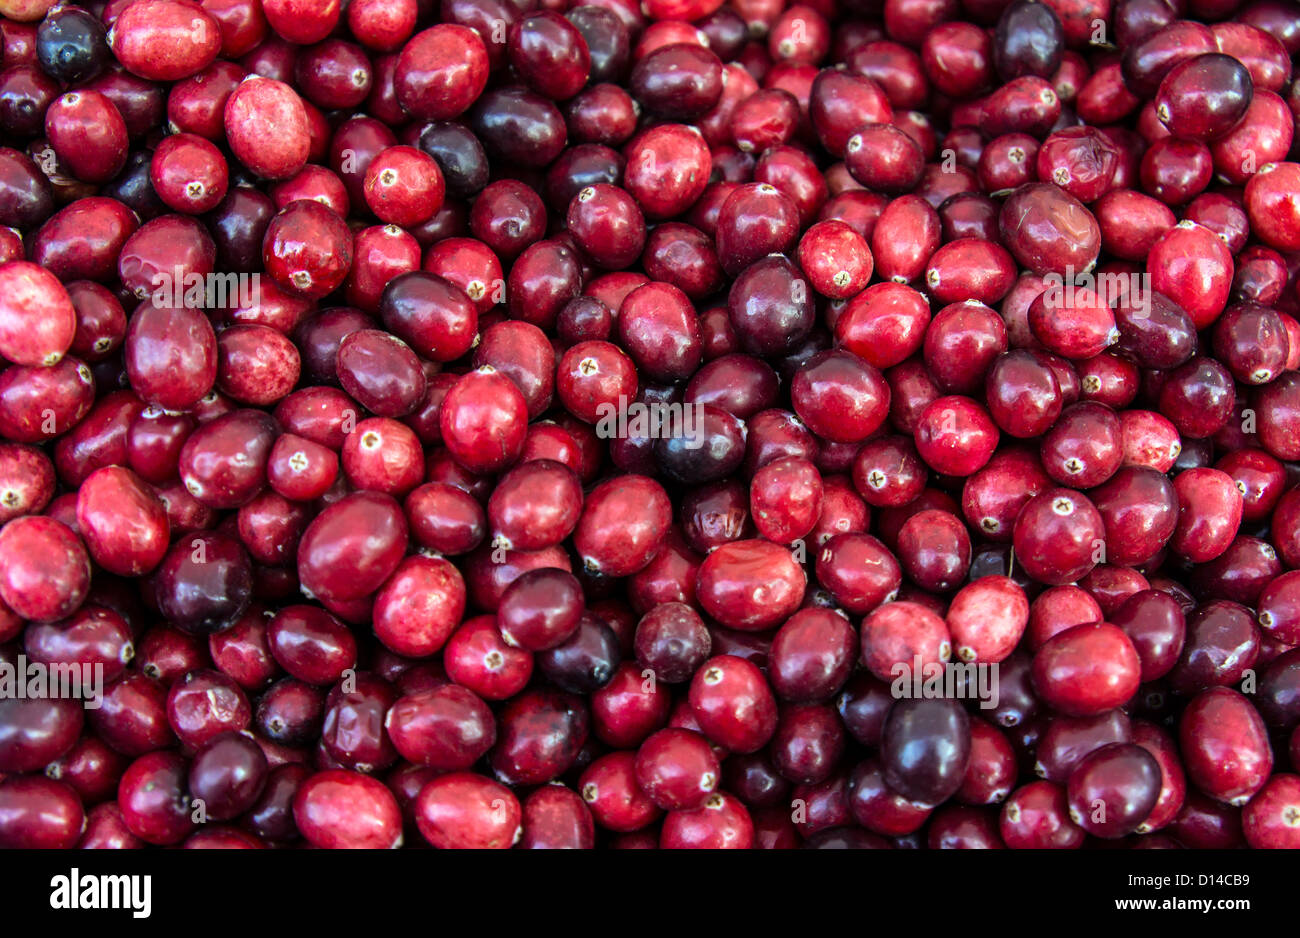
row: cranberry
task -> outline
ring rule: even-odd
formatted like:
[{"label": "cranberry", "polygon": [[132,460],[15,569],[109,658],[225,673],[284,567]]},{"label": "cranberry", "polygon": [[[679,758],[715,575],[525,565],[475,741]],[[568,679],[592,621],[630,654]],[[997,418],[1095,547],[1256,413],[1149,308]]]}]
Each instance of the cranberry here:
[{"label": "cranberry", "polygon": [[465,607],[465,586],[459,571],[441,557],[408,557],[400,564],[375,596],[373,619],[376,637],[394,652],[415,657],[423,657],[439,649],[445,644],[461,618]]},{"label": "cranberry", "polygon": [[263,252],[268,272],[277,285],[287,291],[307,298],[318,299],[333,291],[343,284],[353,260],[353,240],[351,232],[341,218],[325,205],[310,199],[301,199],[291,203],[272,219],[267,229]]},{"label": "cranberry", "polygon": [[857,442],[866,438],[880,426],[887,415],[890,395],[887,383],[875,368],[847,352],[834,350],[819,353],[810,360],[808,367],[799,371],[792,382],[791,393],[795,411],[807,426],[818,435],[837,442]]},{"label": "cranberry", "polygon": [[696,587],[698,600],[705,611],[727,627],[758,631],[771,627],[789,616],[802,600],[806,583],[805,576],[789,551],[775,544],[760,540],[746,540],[724,545],[710,554],[700,566]]},{"label": "cranberry", "polygon": [[486,705],[472,691],[449,684],[398,699],[385,718],[385,727],[399,753],[412,762],[444,771],[456,771],[468,768],[490,749],[495,741],[495,726]]},{"label": "cranberry", "polygon": [[690,707],[706,737],[732,751],[744,753],[753,752],[765,745],[775,732],[777,723],[777,708],[773,697],[757,667],[743,659],[728,655],[721,655],[708,660],[697,671],[690,688]]},{"label": "cranberry", "polygon": [[1071,820],[1065,787],[1045,781],[1034,781],[1020,788],[1011,794],[1002,808],[999,825],[1001,835],[1008,846],[1014,849],[1078,849],[1085,839],[1085,832]]},{"label": "cranberry", "polygon": [[1095,218],[1078,200],[1058,188],[1040,183],[1031,183],[1018,188],[1004,203],[999,219],[999,228],[1007,248],[1019,262],[1039,274],[1087,271],[1095,262],[1100,244],[1100,230]]},{"label": "cranberry", "polygon": [[987,411],[972,399],[957,395],[952,395],[935,399],[921,413],[914,432],[917,450],[923,460],[938,472],[953,475],[970,475],[985,465],[992,456],[999,434]]},{"label": "cranberry", "polygon": [[[1289,845],[1293,797],[1271,746],[1297,747],[1293,569],[1300,561],[1295,475],[1300,348],[1290,256],[1300,249],[1289,54],[1300,48],[1300,19],[1273,0],[1167,2],[889,0],[874,11],[762,0],[604,0],[575,8],[500,1],[120,0],[81,8],[7,0],[0,110],[0,283],[0,656],[48,665],[102,664],[107,685],[89,720],[73,700],[6,701],[0,771],[50,776],[9,798],[0,826],[17,846],[396,846],[407,824],[433,846],[576,846],[653,847],[1141,848]],[[899,672],[948,666],[953,657],[1000,673],[986,723],[949,700],[894,699]]]},{"label": "cranberry", "polygon": [[314,846],[328,849],[351,848],[383,849],[400,846],[402,839],[402,821],[399,807],[391,791],[380,782],[361,773],[339,769],[330,769],[311,776],[302,783],[293,799],[293,817],[299,831]]},{"label": "cranberry", "polygon": [[708,656],[712,646],[712,639],[703,622],[690,606],[683,603],[672,602],[658,605],[645,614],[637,624],[635,631],[635,651],[637,662],[654,673],[657,680],[673,683],[681,683],[689,680],[699,666]]},{"label": "cranberry", "polygon": [[1300,777],[1293,774],[1279,774],[1272,777],[1256,797],[1251,800],[1242,813],[1243,832],[1250,846],[1257,849],[1281,849],[1294,848],[1297,841],[1297,798],[1300,794]]},{"label": "cranberry", "polygon": [[188,789],[198,810],[208,820],[230,820],[244,813],[257,799],[266,783],[267,761],[261,749],[250,737],[237,733],[227,733],[210,740],[197,754],[189,769]]},{"label": "cranberry", "polygon": [[64,524],[44,516],[24,516],[8,522],[0,531],[0,596],[7,607],[25,619],[48,621],[65,618],[83,603],[89,587],[90,569],[86,549],[79,538]]},{"label": "cranberry", "polygon": [[1014,581],[1002,576],[986,576],[959,590],[948,610],[946,621],[954,642],[954,650],[957,657],[965,661],[997,662],[1003,660],[1013,651],[1028,623],[1031,608],[1024,592]]},{"label": "cranberry", "polygon": [[511,784],[543,784],[556,778],[572,766],[587,738],[590,714],[579,698],[550,688],[533,690],[515,697],[500,713],[496,745],[491,754],[491,763],[498,777]]},{"label": "cranberry", "polygon": [[171,752],[156,752],[140,757],[127,768],[119,785],[118,800],[123,822],[131,834],[151,844],[169,845],[178,843],[191,833],[193,825],[191,799],[189,795],[184,761],[179,754]]},{"label": "cranberry", "polygon": [[600,757],[579,777],[579,791],[598,825],[610,830],[625,833],[644,828],[660,816],[661,811],[639,786],[636,778],[635,757],[631,752],[619,751]]},{"label": "cranberry", "polygon": [[1102,712],[1127,701],[1137,689],[1140,676],[1140,660],[1131,640],[1117,627],[1107,622],[1074,626],[1048,640],[1035,654],[1033,666],[1034,687],[1041,698],[1058,711],[1075,716],[1086,716]]},{"label": "cranberry", "polygon": [[1228,548],[1240,524],[1243,503],[1240,492],[1230,476],[1216,469],[1196,467],[1179,474],[1173,482],[1178,499],[1179,517],[1169,549],[1195,562],[1209,561],[1223,554]]},{"label": "cranberry", "polygon": [[667,811],[686,811],[702,806],[718,785],[720,778],[719,760],[703,736],[687,730],[670,728],[659,731],[644,742],[637,752],[635,768],[638,785],[657,806]]},{"label": "cranberry", "polygon": [[1095,750],[1083,758],[1070,775],[1067,792],[1071,820],[1093,835],[1110,839],[1118,838],[1137,829],[1150,814],[1155,806],[1161,790],[1161,771],[1158,761],[1142,747],[1132,743],[1114,743]]},{"label": "cranberry", "polygon": [[970,756],[969,718],[955,701],[942,699],[902,699],[891,708],[884,727],[881,748],[881,759],[886,783],[903,797],[926,806],[933,806],[947,799],[960,788]]},{"label": "cranberry", "polygon": [[466,468],[478,472],[498,470],[513,461],[521,452],[526,424],[526,402],[510,379],[490,366],[485,365],[461,378],[448,392],[441,407],[439,421],[443,439],[454,458]]},{"label": "cranberry", "polygon": [[630,291],[620,305],[615,323],[615,332],[621,344],[641,371],[649,378],[666,381],[679,380],[688,376],[698,368],[702,351],[696,316],[688,298],[680,289],[664,283],[648,283]]},{"label": "cranberry", "polygon": [[1204,691],[1191,701],[1180,720],[1179,734],[1185,767],[1189,778],[1200,790],[1214,799],[1238,806],[1245,803],[1266,784],[1274,761],[1261,718],[1244,696],[1229,688],[1215,687]]},{"label": "cranberry", "polygon": [[1085,495],[1071,490],[1058,488],[1045,491],[1033,497],[1024,507],[1015,522],[1013,536],[1017,558],[1031,576],[1050,585],[1060,585],[1072,582],[1089,572],[1100,560],[1100,548],[1104,547],[1104,522],[1096,508]]},{"label": "cranberry", "polygon": [[947,662],[952,654],[951,636],[943,619],[931,609],[914,602],[899,601],[885,603],[870,613],[863,623],[861,657],[862,664],[882,681],[895,681],[899,676],[899,667],[909,672],[919,663],[922,669]]},{"label": "cranberry", "polygon": [[272,78],[250,76],[238,85],[227,100],[224,109],[224,121],[226,136],[236,157],[252,171],[271,179],[286,179],[295,175],[306,163],[310,152],[309,121],[303,101],[291,87]]}]

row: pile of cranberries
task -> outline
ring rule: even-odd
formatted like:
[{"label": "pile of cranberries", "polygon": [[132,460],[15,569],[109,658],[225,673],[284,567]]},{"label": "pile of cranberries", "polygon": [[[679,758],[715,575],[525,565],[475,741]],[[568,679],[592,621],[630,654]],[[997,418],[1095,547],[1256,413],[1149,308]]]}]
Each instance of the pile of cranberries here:
[{"label": "pile of cranberries", "polygon": [[269,0],[0,0],[0,673],[100,673],[98,706],[64,695],[0,693],[0,847],[381,847],[1300,848],[1300,165],[1296,142],[1300,5],[1292,0]]}]

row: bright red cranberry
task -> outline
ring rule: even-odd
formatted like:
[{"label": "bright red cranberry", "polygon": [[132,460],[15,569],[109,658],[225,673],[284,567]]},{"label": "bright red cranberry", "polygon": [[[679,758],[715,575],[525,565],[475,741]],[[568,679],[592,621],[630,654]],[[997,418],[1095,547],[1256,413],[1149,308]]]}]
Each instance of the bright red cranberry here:
[{"label": "bright red cranberry", "polygon": [[0,266],[0,290],[4,298],[0,302],[0,354],[15,364],[46,367],[57,363],[72,346],[77,326],[77,315],[72,301],[63,285],[47,270],[25,261],[15,260]]},{"label": "bright red cranberry", "polygon": [[879,427],[887,415],[890,395],[887,383],[875,368],[847,352],[833,350],[819,353],[795,375],[791,388],[794,409],[806,425],[818,435],[837,442],[857,442],[863,440]]},{"label": "bright red cranberry", "polygon": [[81,606],[89,589],[90,567],[86,549],[79,538],[64,524],[44,516],[25,516],[9,521],[0,532],[0,595],[7,607],[23,618],[38,621],[50,621],[64,618]]},{"label": "bright red cranberry", "polygon": [[767,541],[747,540],[724,545],[709,555],[699,569],[696,586],[698,599],[703,609],[727,627],[758,631],[769,628],[788,617],[799,605],[803,598],[806,578],[789,550]]},{"label": "bright red cranberry", "polygon": [[272,78],[251,76],[239,84],[227,100],[224,111],[225,134],[235,155],[245,166],[262,176],[273,179],[286,179],[292,177],[306,164],[311,146],[308,116],[303,101],[291,87]]},{"label": "bright red cranberry", "polygon": [[1272,752],[1261,718],[1249,701],[1234,689],[1216,686],[1204,691],[1191,701],[1179,722],[1179,738],[1188,777],[1200,790],[1214,799],[1238,806],[1244,804],[1265,785],[1273,764]]},{"label": "bright red cranberry", "polygon": [[1043,492],[1033,497],[1025,506],[1015,523],[1013,535],[1017,559],[1031,576],[1050,585],[1061,585],[1075,581],[1088,572],[1101,560],[1101,549],[1105,544],[1103,519],[1089,499],[1081,493],[1059,488]]},{"label": "bright red cranberry", "polygon": [[1082,845],[1086,837],[1085,832],[1070,819],[1065,787],[1044,781],[1034,781],[1012,793],[1003,806],[1000,819],[1000,831],[1006,844],[1013,849],[1076,849]]},{"label": "bright red cranberry", "polygon": [[1049,640],[1035,654],[1033,672],[1034,687],[1042,699],[1059,712],[1074,716],[1086,716],[1102,712],[1126,702],[1137,689],[1140,676],[1140,660],[1131,640],[1118,628],[1107,623],[1074,626]]},{"label": "bright red cranberry", "polygon": [[658,550],[671,521],[671,505],[662,487],[651,478],[635,475],[626,475],[602,482],[587,495],[574,537],[574,545],[588,570],[610,576],[627,576],[643,568]]},{"label": "bright red cranberry", "polygon": [[697,809],[685,811],[673,811],[664,820],[660,841],[661,849],[751,849],[754,841],[754,823],[745,807],[734,797],[725,793],[714,793]]},{"label": "bright red cranberry", "polygon": [[411,762],[444,771],[457,771],[469,768],[490,749],[495,741],[495,724],[486,704],[470,691],[453,684],[446,685],[400,698],[392,707],[385,718],[385,728],[399,753]]},{"label": "bright red cranberry", "polygon": [[918,662],[922,670],[946,663],[952,656],[952,641],[944,620],[931,609],[914,602],[896,601],[883,604],[864,619],[861,644],[861,663],[882,681],[893,682],[903,673],[912,673]]},{"label": "bright red cranberry", "polygon": [[571,789],[557,783],[539,788],[524,801],[522,808],[523,835],[520,844],[523,849],[591,849],[594,845],[594,825],[590,812],[580,796]]},{"label": "bright red cranberry", "polygon": [[758,669],[752,663],[730,655],[722,655],[706,661],[696,673],[690,688],[690,706],[706,736],[729,750],[743,753],[756,751],[767,742],[775,731],[777,722],[777,708],[771,692]]},{"label": "bright red cranberry", "polygon": [[1243,833],[1251,847],[1257,849],[1294,849],[1300,841],[1300,776],[1293,774],[1277,774],[1270,778],[1267,784],[1249,803],[1242,812]]},{"label": "bright red cranberry", "polygon": [[989,461],[997,444],[999,431],[986,410],[970,398],[954,395],[939,398],[928,405],[919,418],[914,434],[918,453],[936,471],[950,475],[965,476],[973,474]]},{"label": "bright red cranberry", "polygon": [[720,780],[719,761],[706,739],[698,734],[684,729],[664,729],[654,734],[642,744],[637,753],[635,765],[637,784],[658,807],[670,811],[685,811],[700,807],[716,789]]},{"label": "bright red cranberry", "polygon": [[1240,492],[1230,476],[1216,469],[1198,466],[1180,474],[1173,480],[1179,506],[1179,517],[1170,546],[1171,550],[1195,562],[1205,562],[1220,556],[1228,549],[1240,524],[1243,503]]},{"label": "bright red cranberry", "polygon": [[311,776],[302,783],[293,799],[293,817],[299,831],[314,846],[327,849],[386,849],[400,846],[402,841],[402,821],[399,806],[391,791],[377,780],[356,772],[339,769],[330,769]]},{"label": "bright red cranberry", "polygon": [[118,467],[105,467],[94,472],[83,481],[77,497],[77,517],[79,530],[85,540],[92,559],[109,571],[123,576],[139,576],[152,570],[161,560],[167,549],[169,527],[165,509],[153,492],[141,479],[129,470]]},{"label": "bright red cranberry", "polygon": [[267,229],[263,251],[267,271],[278,286],[291,293],[312,299],[323,297],[341,286],[346,278],[353,260],[353,236],[343,220],[328,207],[312,199],[300,199],[291,203],[272,219]]},{"label": "bright red cranberry", "polygon": [[376,637],[390,650],[409,657],[422,658],[442,648],[462,618],[466,602],[465,585],[460,573],[450,562],[438,557],[413,556],[403,560],[376,595],[372,615]]}]

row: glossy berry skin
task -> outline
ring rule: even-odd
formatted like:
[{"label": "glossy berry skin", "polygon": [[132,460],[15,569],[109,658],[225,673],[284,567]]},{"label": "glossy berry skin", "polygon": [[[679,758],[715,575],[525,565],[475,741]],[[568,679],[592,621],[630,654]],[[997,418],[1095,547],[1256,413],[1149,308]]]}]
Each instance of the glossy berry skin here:
[{"label": "glossy berry skin", "polygon": [[737,798],[725,793],[714,793],[708,797],[702,806],[693,810],[671,812],[664,820],[660,842],[660,849],[750,849],[754,842],[754,826],[748,810]]},{"label": "glossy berry skin", "polygon": [[1157,116],[1170,132],[1181,138],[1208,140],[1220,136],[1234,126],[1245,114],[1253,98],[1253,83],[1247,68],[1231,56],[1218,53],[1210,53],[1180,62],[1166,74],[1157,92],[1155,100]]},{"label": "glossy berry skin", "polygon": [[687,603],[667,602],[656,606],[645,614],[636,625],[634,636],[634,651],[637,663],[654,672],[657,680],[673,683],[681,683],[690,679],[698,666],[707,658],[712,646],[712,637],[698,614]]},{"label": "glossy berry skin", "polygon": [[[361,0],[0,0],[0,668],[103,665],[102,707],[67,699],[0,699],[0,845],[22,848],[392,848],[703,849],[1266,849],[1294,847],[1300,822],[1300,293],[1300,163],[1293,162],[1300,18],[1286,0],[733,0]],[[996,699],[924,685],[973,663],[997,675]]]},{"label": "glossy berry skin", "polygon": [[394,796],[381,782],[360,773],[338,769],[330,769],[311,776],[299,788],[293,799],[293,816],[298,829],[313,846],[328,849],[389,849],[400,845],[402,840],[402,824],[400,810]]},{"label": "glossy berry skin", "polygon": [[76,311],[64,286],[47,270],[22,260],[13,260],[0,266],[0,287],[5,298],[0,302],[0,354],[10,361],[20,365],[45,366],[56,364],[71,347],[76,328]]},{"label": "glossy berry skin", "polygon": [[7,849],[70,849],[76,846],[88,821],[76,792],[63,782],[37,775],[29,776],[12,776],[0,783],[0,841]]},{"label": "glossy berry skin", "polygon": [[1066,793],[1063,787],[1046,781],[1034,781],[1016,790],[1003,805],[1000,817],[1000,830],[1004,840],[1011,849],[1076,849],[1082,845],[1086,836],[1085,832],[1070,819]]},{"label": "glossy berry skin", "polygon": [[790,389],[795,411],[803,422],[816,434],[836,442],[858,442],[864,439],[882,424],[888,412],[890,398],[888,385],[876,369],[852,355],[841,350],[818,353],[796,376]]},{"label": "glossy berry skin", "polygon": [[1050,489],[1035,496],[1026,503],[1015,523],[1013,541],[1017,557],[1030,575],[1041,582],[1051,585],[1061,585],[1075,581],[1090,571],[1100,559],[1099,548],[1105,544],[1104,522],[1099,512],[1084,494],[1067,489]]},{"label": "glossy berry skin", "polygon": [[443,23],[420,32],[404,46],[398,60],[395,76],[396,95],[401,105],[420,119],[447,120],[462,114],[478,98],[486,85],[488,74],[488,54],[483,41],[475,31],[457,24]]},{"label": "glossy berry skin", "polygon": [[1011,654],[1024,632],[1030,617],[1030,604],[1022,588],[1008,577],[986,576],[973,582],[959,590],[948,609],[946,620],[954,645],[954,654],[962,661],[1000,662]]},{"label": "glossy berry skin", "polygon": [[470,691],[452,683],[400,698],[385,716],[385,728],[399,753],[410,762],[443,771],[466,770],[490,750],[495,741],[495,724],[486,704]]},{"label": "glossy berry skin", "polygon": [[406,227],[418,225],[432,218],[442,206],[445,193],[445,184],[441,170],[434,158],[412,147],[397,146],[387,149],[372,161],[366,171],[363,187],[367,204],[381,222]]},{"label": "glossy berry skin", "polygon": [[769,677],[778,695],[787,700],[802,703],[820,702],[831,698],[848,679],[856,656],[857,636],[846,618],[830,610],[804,609],[791,616],[774,636],[769,663]]},{"label": "glossy berry skin", "polygon": [[124,773],[118,787],[118,801],[124,824],[133,835],[151,844],[170,845],[178,843],[193,831],[193,825],[184,761],[178,753],[161,751],[142,756],[130,765]]},{"label": "glossy berry skin", "polygon": [[1042,646],[1035,655],[1033,666],[1034,687],[1039,696],[1057,711],[1073,716],[1088,716],[1103,712],[1127,701],[1137,689],[1140,676],[1140,661],[1131,641],[1120,629],[1107,623],[1074,626],[1055,636]]},{"label": "glossy berry skin", "polygon": [[285,207],[268,225],[263,251],[267,271],[278,286],[291,293],[311,299],[321,298],[341,286],[346,278],[353,260],[353,237],[342,218],[321,203],[310,199],[299,199]]},{"label": "glossy berry skin", "polygon": [[345,602],[359,599],[375,591],[397,567],[405,548],[408,530],[404,514],[394,498],[380,493],[353,493],[329,506],[306,528],[298,552],[298,575],[303,586],[320,599]]},{"label": "glossy berry skin", "polygon": [[141,479],[129,470],[118,467],[105,467],[94,472],[84,480],[77,499],[77,520],[91,557],[101,566],[118,575],[137,576],[149,572],[161,561],[167,549],[167,538],[170,527],[163,504]]},{"label": "glossy berry skin", "polygon": [[701,565],[697,574],[696,595],[704,610],[728,627],[751,631],[761,631],[783,620],[797,608],[804,595],[806,577],[788,550],[770,542],[761,540],[746,540],[724,545],[709,555]]},{"label": "glossy berry skin", "polygon": [[82,604],[89,587],[90,566],[86,550],[81,541],[66,525],[45,516],[26,516],[9,521],[0,532],[0,595],[9,609],[26,619],[48,621],[64,618]]},{"label": "glossy berry skin", "polygon": [[1082,759],[1071,774],[1067,789],[1071,820],[1095,836],[1110,839],[1121,837],[1135,829],[1149,816],[1159,797],[1161,774],[1157,760],[1143,748],[1131,743],[1113,743],[1093,751]]},{"label": "glossy berry skin", "polygon": [[578,782],[578,789],[599,827],[626,834],[644,828],[661,816],[661,811],[638,786],[635,775],[635,755],[626,751],[615,751],[596,759],[581,775]]},{"label": "glossy berry skin", "polygon": [[204,813],[210,820],[230,820],[242,814],[251,807],[261,793],[266,780],[266,758],[259,746],[250,737],[228,732],[209,741],[197,755],[190,767],[188,787],[193,798],[202,800]]},{"label": "glossy berry skin", "polygon": [[1297,803],[1300,796],[1300,775],[1280,773],[1271,777],[1268,783],[1248,804],[1242,814],[1243,832],[1249,845],[1256,849],[1294,849],[1300,841],[1300,810]]},{"label": "glossy berry skin", "polygon": [[970,755],[969,721],[965,712],[955,701],[940,699],[905,699],[897,702],[891,710],[884,726],[881,753],[886,782],[903,797],[925,805],[936,805],[946,800],[960,787]]},{"label": "glossy berry skin", "polygon": [[927,464],[939,472],[951,475],[970,475],[986,464],[991,457],[1000,433],[985,409],[973,400],[962,396],[953,395],[936,399],[928,405],[919,418],[914,435],[918,452]]},{"label": "glossy berry skin", "polygon": [[899,677],[899,666],[911,672],[919,658],[922,669],[943,664],[951,658],[952,650],[951,636],[943,619],[929,607],[905,600],[883,603],[864,620],[861,638],[861,663],[881,681],[892,681]]},{"label": "glossy berry skin", "polygon": [[439,422],[444,442],[456,460],[470,471],[483,473],[499,470],[514,460],[522,449],[527,423],[526,403],[515,385],[504,375],[489,366],[485,366],[465,376],[449,390],[440,410]]},{"label": "glossy berry skin", "polygon": [[1179,740],[1189,780],[1207,795],[1219,801],[1238,806],[1247,802],[1267,781],[1273,765],[1273,755],[1262,721],[1257,712],[1243,695],[1229,688],[1215,687],[1204,691],[1191,701],[1179,721]]},{"label": "glossy berry skin", "polygon": [[635,766],[637,784],[658,807],[670,811],[692,810],[703,805],[719,784],[720,776],[719,762],[707,740],[702,736],[689,730],[670,728],[653,733],[638,749]]},{"label": "glossy berry skin", "polygon": [[742,753],[757,751],[770,739],[776,728],[777,712],[775,700],[757,668],[746,660],[729,655],[721,655],[706,661],[696,673],[690,688],[689,698],[691,708],[704,733],[711,740],[731,751]]}]

